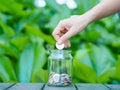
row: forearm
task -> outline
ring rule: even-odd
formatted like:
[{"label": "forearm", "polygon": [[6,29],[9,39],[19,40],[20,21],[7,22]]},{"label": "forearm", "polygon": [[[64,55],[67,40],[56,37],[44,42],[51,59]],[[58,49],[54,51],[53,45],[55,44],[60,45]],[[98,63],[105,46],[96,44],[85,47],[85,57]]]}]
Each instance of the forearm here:
[{"label": "forearm", "polygon": [[87,18],[88,16],[89,23],[94,21],[97,20],[98,20],[105,17],[120,11],[120,0],[102,0],[100,3],[90,10],[84,14]]}]

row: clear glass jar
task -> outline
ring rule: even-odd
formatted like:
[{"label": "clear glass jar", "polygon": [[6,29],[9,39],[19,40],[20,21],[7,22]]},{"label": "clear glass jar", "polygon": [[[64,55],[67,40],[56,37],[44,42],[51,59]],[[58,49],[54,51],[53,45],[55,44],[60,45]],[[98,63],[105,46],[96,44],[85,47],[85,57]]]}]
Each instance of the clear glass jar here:
[{"label": "clear glass jar", "polygon": [[48,84],[50,86],[67,86],[72,84],[72,70],[73,66],[72,63],[73,65],[71,51],[67,50],[52,50],[50,56],[49,55],[48,68],[49,75]]}]

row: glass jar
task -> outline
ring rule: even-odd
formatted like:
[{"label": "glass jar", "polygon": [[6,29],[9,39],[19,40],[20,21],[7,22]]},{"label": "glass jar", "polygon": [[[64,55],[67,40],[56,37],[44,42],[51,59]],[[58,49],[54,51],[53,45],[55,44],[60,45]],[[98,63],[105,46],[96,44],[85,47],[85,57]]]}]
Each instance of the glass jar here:
[{"label": "glass jar", "polygon": [[48,84],[50,86],[67,86],[72,84],[72,70],[73,66],[72,63],[73,65],[71,51],[67,50],[52,50],[50,56],[49,55],[48,68],[49,77]]}]

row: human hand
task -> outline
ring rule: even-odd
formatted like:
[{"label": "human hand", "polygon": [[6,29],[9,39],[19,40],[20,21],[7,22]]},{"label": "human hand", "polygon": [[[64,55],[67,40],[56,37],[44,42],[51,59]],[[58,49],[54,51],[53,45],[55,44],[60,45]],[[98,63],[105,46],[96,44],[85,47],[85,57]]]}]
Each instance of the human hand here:
[{"label": "human hand", "polygon": [[85,28],[89,23],[90,22],[89,19],[87,19],[86,15],[80,15],[82,16],[76,15],[72,16],[71,17],[60,21],[58,25],[56,27],[52,34],[55,39],[56,40],[58,44],[63,44],[64,42],[65,47],[70,47],[70,43],[69,39],[73,36],[77,34]]},{"label": "human hand", "polygon": [[112,14],[120,11],[120,7],[119,2],[120,0],[103,0],[94,7],[82,15],[78,16],[77,15],[69,18],[67,19],[65,19],[59,22],[59,24],[58,24],[53,32],[53,34],[52,34],[55,39],[57,42],[57,44],[63,44],[64,42],[65,47],[70,47],[70,45],[69,38],[70,38],[75,35],[77,34],[85,28],[88,24],[92,22],[108,16]]}]

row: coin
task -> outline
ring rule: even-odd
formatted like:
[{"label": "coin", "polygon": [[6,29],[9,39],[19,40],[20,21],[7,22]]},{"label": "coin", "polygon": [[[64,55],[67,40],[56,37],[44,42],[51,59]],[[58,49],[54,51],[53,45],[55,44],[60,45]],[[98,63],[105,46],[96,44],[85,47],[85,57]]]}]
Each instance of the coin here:
[{"label": "coin", "polygon": [[51,72],[49,76],[49,78],[52,78],[53,77],[55,73],[53,72]]},{"label": "coin", "polygon": [[60,44],[56,43],[56,47],[58,50],[62,50],[64,48],[64,44]]},{"label": "coin", "polygon": [[69,85],[71,84],[71,77],[67,74],[66,73],[60,74],[53,72],[51,72],[49,76],[49,80],[48,83],[52,85],[59,85],[57,86],[66,85],[64,86]]},{"label": "coin", "polygon": [[54,83],[54,82],[53,78],[49,78],[49,82],[47,83],[52,84]]},{"label": "coin", "polygon": [[59,74],[54,74],[53,78],[56,83],[59,82],[60,76]]}]

